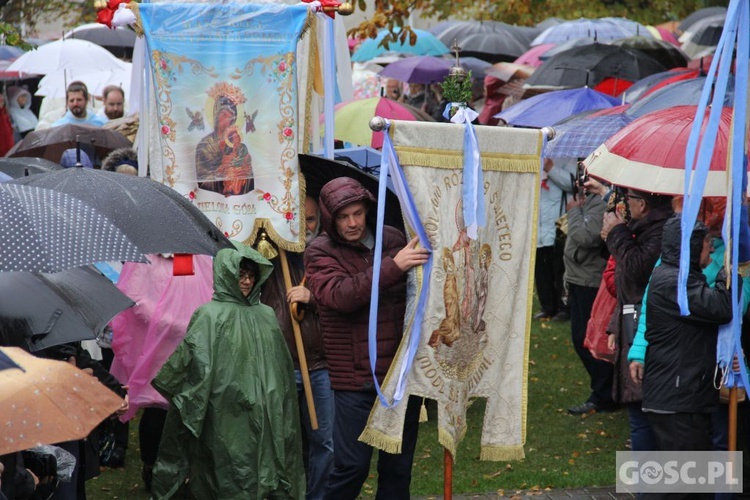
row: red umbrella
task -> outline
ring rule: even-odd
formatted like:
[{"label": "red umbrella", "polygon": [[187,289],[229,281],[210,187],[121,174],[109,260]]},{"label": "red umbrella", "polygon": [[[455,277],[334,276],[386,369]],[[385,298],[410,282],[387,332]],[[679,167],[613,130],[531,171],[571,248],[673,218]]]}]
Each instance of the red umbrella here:
[{"label": "red umbrella", "polygon": [[[684,193],[684,172],[686,147],[695,117],[697,105],[673,107],[647,114],[633,121],[611,137],[584,161],[590,175],[617,185],[657,194],[679,195]],[[733,108],[725,107],[722,111],[719,129],[704,193],[706,197],[726,196],[726,160]],[[703,120],[703,130],[708,123],[708,113]]]}]

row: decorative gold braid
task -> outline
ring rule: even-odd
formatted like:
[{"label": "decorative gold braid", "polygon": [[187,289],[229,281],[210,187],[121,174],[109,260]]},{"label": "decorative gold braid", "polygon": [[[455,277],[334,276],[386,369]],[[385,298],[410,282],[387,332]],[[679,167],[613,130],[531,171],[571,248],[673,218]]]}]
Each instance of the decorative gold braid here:
[{"label": "decorative gold braid", "polygon": [[139,9],[139,3],[132,1],[126,4],[126,8],[132,10],[136,18],[136,22],[132,26],[136,34],[140,37],[144,36],[144,32],[142,22],[142,20]]},{"label": "decorative gold braid", "polygon": [[314,93],[315,61],[317,50],[318,37],[317,20],[313,18],[308,35],[309,46],[308,55],[306,77],[306,86],[304,116],[303,145],[303,153],[308,155],[312,150],[312,102]]}]

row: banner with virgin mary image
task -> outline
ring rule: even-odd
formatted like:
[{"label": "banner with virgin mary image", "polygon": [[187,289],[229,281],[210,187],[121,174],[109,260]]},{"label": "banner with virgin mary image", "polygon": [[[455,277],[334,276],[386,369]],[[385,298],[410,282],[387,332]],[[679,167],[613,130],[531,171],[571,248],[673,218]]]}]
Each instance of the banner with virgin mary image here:
[{"label": "banner with virgin mary image", "polygon": [[253,243],[262,227],[276,244],[289,251],[303,251],[305,233],[300,204],[303,188],[300,182],[297,154],[298,119],[296,65],[296,45],[311,15],[307,5],[220,3],[145,3],[137,6],[138,16],[146,38],[151,68],[150,78],[155,99],[156,130],[159,137],[160,161],[163,182],[186,196],[230,238]]}]

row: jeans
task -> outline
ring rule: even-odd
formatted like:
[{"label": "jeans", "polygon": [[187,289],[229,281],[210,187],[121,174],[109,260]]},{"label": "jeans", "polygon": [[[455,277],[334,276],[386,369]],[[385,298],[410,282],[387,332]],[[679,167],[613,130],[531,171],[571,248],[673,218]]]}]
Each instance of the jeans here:
[{"label": "jeans", "polygon": [[[334,469],[330,477],[325,495],[325,499],[338,500],[353,500],[357,498],[369,472],[373,448],[358,440],[367,423],[373,404],[378,401],[376,393],[355,391],[334,391],[336,404],[334,430],[334,440],[336,447],[334,458]],[[417,442],[420,398],[410,397],[408,403],[402,400],[401,404],[408,404],[404,424],[402,439],[402,452],[398,454],[387,453],[381,450],[378,456],[378,483],[376,500],[397,500],[410,498],[410,484],[414,452]]]},{"label": "jeans", "polygon": [[631,448],[634,451],[650,451],[659,450],[655,436],[648,418],[645,413],[641,410],[641,402],[637,402],[628,404],[628,409],[630,426]]},{"label": "jeans", "polygon": [[295,370],[301,419],[308,446],[307,475],[307,490],[306,499],[311,500],[322,499],[329,476],[333,468],[333,457],[334,453],[333,442],[334,402],[333,392],[330,386],[329,374],[326,369],[309,371],[310,381],[318,424],[318,430],[312,430],[310,420],[309,411],[304,393],[300,370]]}]

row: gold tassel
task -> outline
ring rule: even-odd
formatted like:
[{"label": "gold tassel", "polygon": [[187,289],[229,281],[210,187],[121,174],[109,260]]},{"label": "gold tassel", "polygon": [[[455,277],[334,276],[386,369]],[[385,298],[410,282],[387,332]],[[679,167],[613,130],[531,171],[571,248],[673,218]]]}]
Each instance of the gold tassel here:
[{"label": "gold tassel", "polygon": [[420,408],[419,423],[423,423],[428,421],[428,415],[425,403],[425,398],[422,398],[422,403]]},{"label": "gold tassel", "polygon": [[260,238],[256,246],[257,251],[266,259],[271,260],[278,256],[278,252],[274,246],[267,238],[265,231],[260,233]]}]

